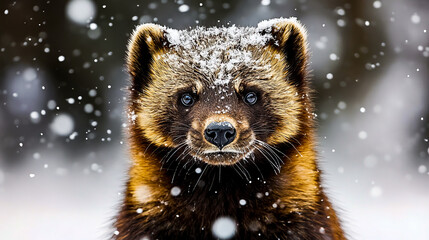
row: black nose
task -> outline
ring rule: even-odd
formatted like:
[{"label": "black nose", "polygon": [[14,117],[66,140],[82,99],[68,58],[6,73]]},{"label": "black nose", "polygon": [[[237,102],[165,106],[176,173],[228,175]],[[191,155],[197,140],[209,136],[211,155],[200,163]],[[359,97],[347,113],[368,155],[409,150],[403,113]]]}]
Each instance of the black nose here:
[{"label": "black nose", "polygon": [[236,131],[232,124],[228,122],[213,122],[209,124],[205,130],[205,139],[209,142],[215,145],[220,149],[221,149],[225,146],[230,143],[234,140],[236,135]]}]

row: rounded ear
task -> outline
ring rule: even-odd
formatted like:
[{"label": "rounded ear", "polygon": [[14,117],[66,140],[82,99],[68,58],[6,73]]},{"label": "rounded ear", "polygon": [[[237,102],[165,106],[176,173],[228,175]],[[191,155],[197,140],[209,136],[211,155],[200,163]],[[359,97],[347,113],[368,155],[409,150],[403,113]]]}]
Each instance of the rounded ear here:
[{"label": "rounded ear", "polygon": [[132,89],[138,91],[142,91],[143,85],[149,81],[150,66],[153,60],[153,55],[163,49],[165,44],[165,40],[164,31],[162,27],[158,25],[154,24],[144,24],[139,26],[135,29],[129,42],[127,56],[127,67],[128,71],[132,78]]},{"label": "rounded ear", "polygon": [[258,28],[265,34],[269,33],[273,36],[273,40],[270,42],[271,46],[277,49],[284,54],[285,60],[288,66],[287,70],[289,75],[289,78],[292,82],[301,83],[305,80],[307,74],[308,54],[307,32],[303,25],[295,18],[284,19],[283,17],[278,19],[273,19],[268,21],[264,21],[258,24]]}]

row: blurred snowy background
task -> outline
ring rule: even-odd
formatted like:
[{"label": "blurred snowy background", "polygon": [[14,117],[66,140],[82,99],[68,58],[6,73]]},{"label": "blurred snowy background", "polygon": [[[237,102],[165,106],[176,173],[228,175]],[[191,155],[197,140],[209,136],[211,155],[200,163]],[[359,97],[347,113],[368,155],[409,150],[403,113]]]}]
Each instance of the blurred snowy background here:
[{"label": "blurred snowy background", "polygon": [[402,239],[429,240],[429,1],[425,0],[347,0],[314,1],[304,0],[199,0],[99,1],[91,0],[45,1],[1,0],[0,8],[0,239],[71,239],[104,239],[113,232],[109,225],[119,203],[128,160],[122,123],[124,118],[124,88],[127,84],[128,77],[124,71],[124,58],[127,40],[135,25],[152,22],[176,28],[199,25],[214,26],[231,24],[255,26],[259,21],[270,18],[296,16],[307,26],[312,54],[313,84],[317,91],[316,98],[319,129],[321,164],[325,174],[325,183],[344,222],[345,228],[351,238],[357,240]]}]

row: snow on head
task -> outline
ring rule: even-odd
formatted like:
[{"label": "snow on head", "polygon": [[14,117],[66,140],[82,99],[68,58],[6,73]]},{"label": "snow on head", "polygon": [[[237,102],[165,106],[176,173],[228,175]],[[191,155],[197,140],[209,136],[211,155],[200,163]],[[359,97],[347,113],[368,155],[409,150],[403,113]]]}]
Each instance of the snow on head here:
[{"label": "snow on head", "polygon": [[[269,68],[266,61],[262,61],[263,50],[273,39],[271,32],[274,25],[286,22],[294,25],[299,28],[302,28],[295,18],[284,19],[280,18],[260,22],[257,27],[239,27],[234,25],[227,27],[209,27],[211,28],[200,27],[184,30],[179,30],[162,27],[169,50],[164,53],[160,56],[170,67],[182,68],[186,65],[198,70],[212,80],[215,86],[224,86],[230,83],[234,78],[233,72],[241,67],[253,69],[258,68]],[[304,32],[306,30],[300,29]]]},{"label": "snow on head", "polygon": [[90,0],[73,0],[69,1],[66,7],[66,12],[69,19],[78,24],[85,25],[89,19],[94,18],[94,17],[96,13],[96,8],[94,2]]},{"label": "snow on head", "polygon": [[56,134],[62,136],[67,136],[73,131],[74,127],[74,122],[71,116],[67,114],[61,114],[57,116],[56,116],[50,126],[51,130]]},{"label": "snow on head", "polygon": [[227,85],[232,79],[231,72],[240,65],[252,67],[257,66],[258,57],[253,56],[252,48],[262,49],[272,37],[272,34],[262,33],[259,28],[245,27],[238,27],[234,25],[230,27],[213,27],[209,28],[199,27],[188,30],[178,30],[162,27],[164,31],[167,42],[172,51],[167,52],[163,57],[166,62],[173,66],[180,67],[184,64],[189,64],[207,74],[211,75],[215,85]]},{"label": "snow on head", "polygon": [[212,226],[212,232],[214,236],[220,239],[228,239],[232,238],[235,234],[236,230],[236,224],[234,220],[229,217],[220,217],[215,220],[215,221]]}]

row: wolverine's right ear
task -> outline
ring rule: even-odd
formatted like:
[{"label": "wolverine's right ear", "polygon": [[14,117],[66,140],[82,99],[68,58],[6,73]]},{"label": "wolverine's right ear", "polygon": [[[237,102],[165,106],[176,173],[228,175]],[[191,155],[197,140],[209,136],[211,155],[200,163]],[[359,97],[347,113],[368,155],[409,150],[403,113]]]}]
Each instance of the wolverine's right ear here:
[{"label": "wolverine's right ear", "polygon": [[149,79],[150,66],[153,60],[153,55],[164,48],[165,44],[165,40],[164,31],[159,25],[153,24],[144,24],[137,27],[134,31],[131,38],[128,46],[127,63],[127,67],[128,71],[132,78],[132,88],[137,91],[141,92],[143,86]]},{"label": "wolverine's right ear", "polygon": [[289,80],[299,85],[306,79],[307,71],[308,57],[307,34],[303,25],[295,18],[279,18],[261,22],[258,24],[258,28],[262,31],[263,34],[271,34],[273,38],[271,45],[282,53],[288,66]]}]

